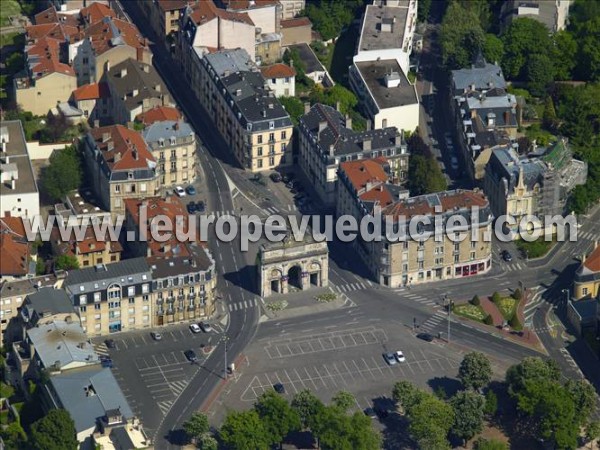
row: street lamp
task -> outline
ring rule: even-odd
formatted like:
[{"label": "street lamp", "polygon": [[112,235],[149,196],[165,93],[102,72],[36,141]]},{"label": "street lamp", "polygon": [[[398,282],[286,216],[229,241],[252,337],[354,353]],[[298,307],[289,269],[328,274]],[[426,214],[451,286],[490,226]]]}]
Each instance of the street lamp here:
[{"label": "street lamp", "polygon": [[444,297],[447,310],[447,340],[448,344],[450,342],[451,334],[451,324],[450,320],[451,308],[451,302],[446,293]]},{"label": "street lamp", "polygon": [[566,294],[565,295],[565,306],[568,305],[569,301],[569,290],[567,289],[562,289],[562,293]]},{"label": "street lamp", "polygon": [[226,335],[223,335],[222,339],[221,339],[224,343],[225,344],[224,351],[224,372],[223,379],[227,380],[228,376],[228,371],[227,352],[227,343],[229,339]]}]

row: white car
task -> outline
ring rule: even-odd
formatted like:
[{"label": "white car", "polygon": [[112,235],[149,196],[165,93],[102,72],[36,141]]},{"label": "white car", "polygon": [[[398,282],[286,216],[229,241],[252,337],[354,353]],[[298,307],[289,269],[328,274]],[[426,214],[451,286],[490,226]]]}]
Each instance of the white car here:
[{"label": "white car", "polygon": [[396,351],[394,355],[397,361],[400,362],[405,362],[406,359],[402,351]]},{"label": "white car", "polygon": [[191,323],[189,327],[192,333],[200,333],[201,331],[201,329],[199,325],[195,323],[192,324]]},{"label": "white car", "polygon": [[180,186],[176,186],[174,189],[175,194],[180,197],[182,197],[186,196],[186,193],[184,189]]}]

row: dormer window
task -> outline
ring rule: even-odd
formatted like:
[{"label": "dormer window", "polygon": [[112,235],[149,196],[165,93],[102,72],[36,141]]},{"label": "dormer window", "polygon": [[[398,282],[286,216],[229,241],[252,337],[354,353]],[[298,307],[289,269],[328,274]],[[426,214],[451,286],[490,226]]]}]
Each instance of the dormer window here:
[{"label": "dormer window", "polygon": [[159,140],[159,145],[160,147],[164,147],[164,140],[165,139],[161,138]]},{"label": "dormer window", "polygon": [[130,180],[134,178],[134,175],[132,171],[129,171],[127,175],[128,179]]}]

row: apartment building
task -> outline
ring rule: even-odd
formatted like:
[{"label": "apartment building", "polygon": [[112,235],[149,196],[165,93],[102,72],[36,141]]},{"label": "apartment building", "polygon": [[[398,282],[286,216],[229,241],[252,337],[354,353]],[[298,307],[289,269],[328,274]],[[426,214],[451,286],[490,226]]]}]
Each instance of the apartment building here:
[{"label": "apartment building", "polygon": [[[367,216],[375,216],[374,220],[381,221],[380,237],[370,242],[360,239],[353,241],[357,252],[370,269],[375,280],[385,286],[395,287],[482,274],[490,271],[492,260],[492,243],[485,240],[486,233],[491,233],[492,215],[488,201],[482,192],[460,190],[410,197],[397,186],[386,182],[385,160],[380,162],[352,161],[340,164],[337,215],[349,214],[360,219]],[[437,220],[441,225],[441,239],[437,240],[432,237],[421,239],[406,232],[411,219],[418,216],[429,219],[429,224],[420,229],[420,233],[434,233]],[[448,222],[449,216],[460,215],[465,219],[466,226],[458,227]],[[388,234],[386,223],[390,225],[393,235]],[[463,240],[457,239],[460,233],[465,233]],[[477,237],[471,240],[472,232]]]},{"label": "apartment building", "polygon": [[[520,156],[513,147],[504,147],[493,150],[485,170],[484,189],[489,198],[492,210],[495,216],[509,215],[515,219],[516,225],[508,226],[508,230],[514,233],[526,231],[533,228],[533,224],[528,224],[528,228],[522,229],[518,223],[525,217],[534,215],[540,219],[541,226],[545,227],[544,220],[546,216],[562,215],[570,192],[578,185],[584,184],[587,178],[587,165],[583,162],[575,160],[565,140],[561,140],[547,148],[543,148],[524,156]],[[514,238],[519,238],[515,233]]]},{"label": "apartment building", "polygon": [[104,220],[108,220],[111,216],[109,211],[101,208],[98,204],[94,196],[92,189],[88,187],[84,187],[77,191],[72,191],[64,197],[63,202],[54,205],[54,213],[63,226],[72,225],[76,225],[100,223]]},{"label": "apartment building", "polygon": [[142,0],[138,0],[138,5],[144,12],[157,36],[164,41],[171,39],[173,34],[175,34],[179,31],[180,21],[188,4],[191,3],[191,0],[156,0],[150,1]]},{"label": "apartment building", "polygon": [[167,120],[165,121],[157,121],[147,126],[142,133],[143,137],[157,162],[157,172],[162,186],[170,186],[192,182],[195,177],[195,162],[196,140],[195,133],[189,124],[181,120],[174,121]]},{"label": "apartment building", "polygon": [[[215,295],[216,281],[215,262],[205,244],[201,242],[179,240],[176,233],[165,232],[160,243],[152,236],[151,231],[155,218],[160,217],[168,218],[174,226],[179,226],[182,234],[186,233],[190,225],[187,212],[179,199],[175,197],[152,197],[139,201],[127,200],[127,216],[126,227],[138,237],[144,231],[146,240],[138,239],[130,240],[127,244],[133,254],[146,257],[152,273],[152,305],[153,309],[152,324],[158,326],[200,318],[209,318],[215,312]],[[146,228],[140,229],[145,225],[141,220],[145,220]]]},{"label": "apartment building", "polygon": [[533,19],[542,23],[553,33],[565,29],[568,21],[569,7],[573,2],[570,0],[530,0],[526,1],[518,0],[508,0],[502,4],[501,15],[501,19],[503,27],[507,27],[513,20],[524,17]]},{"label": "apartment building", "polygon": [[152,311],[151,292],[152,274],[145,258],[133,258],[106,265],[98,265],[93,267],[70,271],[66,277],[63,285],[80,317],[83,330],[90,336],[96,336],[107,335],[115,332],[149,328],[152,323]]},{"label": "apartment building", "polygon": [[600,299],[600,247],[596,241],[594,248],[589,255],[583,255],[581,264],[576,273],[573,284],[573,300]]},{"label": "apartment building", "polygon": [[156,122],[161,121],[178,121],[182,120],[182,116],[178,109],[174,107],[161,106],[157,106],[140,114],[136,118],[136,123],[141,124],[144,128]]},{"label": "apartment building", "polygon": [[101,207],[110,212],[114,221],[118,215],[125,215],[125,199],[136,198],[141,198],[154,195],[158,192],[160,185],[160,179],[157,173],[157,164],[155,159],[140,133],[126,128],[121,125],[110,126],[91,129],[83,139],[83,152],[87,178],[96,200]]},{"label": "apartment building", "polygon": [[128,124],[133,122],[137,116],[156,107],[167,106],[175,108],[175,104],[161,78],[152,65],[129,58],[116,65],[111,66],[104,79],[109,88],[109,109],[112,123]]},{"label": "apartment building", "polygon": [[286,96],[287,97],[295,97],[295,81],[296,71],[291,67],[282,63],[278,63],[268,66],[261,66],[260,69],[261,73],[267,82],[268,86],[274,93],[276,97]]},{"label": "apartment building", "polygon": [[290,117],[269,88],[268,84],[248,55],[243,49],[221,51],[199,57],[198,53],[198,81],[193,86],[199,99],[211,116],[216,126],[241,166],[250,172],[257,172],[290,166],[293,162],[290,145],[293,127]]},{"label": "apartment building", "polygon": [[39,192],[31,161],[29,157],[22,121],[1,121],[0,126],[0,216],[11,216],[32,218],[40,214]]},{"label": "apartment building", "polygon": [[402,132],[394,127],[363,132],[354,132],[351,127],[351,120],[332,107],[316,103],[305,115],[300,118],[298,127],[299,135],[299,165],[309,182],[316,191],[323,203],[329,207],[335,207],[336,202],[339,165],[347,161],[372,158],[383,156],[388,159],[394,181],[399,183],[405,180],[408,169],[408,154],[406,144],[403,139]]},{"label": "apartment building", "polygon": [[109,118],[110,99],[110,91],[108,85],[103,82],[98,83],[84,84],[73,91],[69,100],[70,104],[82,112],[83,116],[87,120],[89,124],[94,125],[97,120],[99,124]]},{"label": "apartment building", "polygon": [[292,19],[296,17],[305,9],[306,5],[306,0],[281,0],[280,2],[282,7],[281,10],[281,20],[288,20]]},{"label": "apartment building", "polygon": [[294,18],[282,20],[280,23],[282,38],[281,46],[285,47],[290,45],[304,43],[309,45],[312,41],[312,23],[308,17],[297,17],[299,18]]},{"label": "apartment building", "polygon": [[110,236],[106,236],[102,239],[98,239],[92,226],[88,226],[83,233],[83,239],[79,239],[74,234],[67,240],[63,240],[57,227],[52,230],[51,239],[51,244],[53,253],[56,257],[65,256],[70,256],[76,259],[80,268],[89,267],[101,264],[108,264],[117,262],[121,260],[122,246],[118,241],[111,241]]},{"label": "apartment building", "polygon": [[9,280],[22,277],[35,275],[35,270],[36,256],[33,254],[31,244],[28,240],[23,222],[23,218],[19,217],[15,217],[5,216],[0,219],[0,252],[3,256],[0,260],[0,281]]}]

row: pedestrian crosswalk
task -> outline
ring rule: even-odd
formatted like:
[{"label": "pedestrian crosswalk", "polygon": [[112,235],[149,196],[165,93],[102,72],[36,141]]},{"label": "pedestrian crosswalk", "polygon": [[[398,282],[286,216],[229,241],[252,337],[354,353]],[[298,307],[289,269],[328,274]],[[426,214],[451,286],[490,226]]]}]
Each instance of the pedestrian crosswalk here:
[{"label": "pedestrian crosswalk", "polygon": [[223,217],[231,216],[235,216],[235,210],[225,210],[221,211],[215,211],[207,213],[208,216],[212,215],[218,218]]},{"label": "pedestrian crosswalk", "polygon": [[98,343],[93,345],[95,350],[97,354],[104,356],[107,356],[109,353],[108,348],[107,348],[105,343],[103,341],[102,343]]},{"label": "pedestrian crosswalk", "polygon": [[533,317],[537,311],[538,307],[543,302],[542,296],[542,292],[536,292],[532,298],[528,302],[524,309],[524,313],[525,325],[530,328],[533,321]]},{"label": "pedestrian crosswalk", "polygon": [[163,416],[167,415],[165,414],[170,410],[172,403],[173,405],[173,400],[169,401],[165,401],[157,402],[157,404]]},{"label": "pedestrian crosswalk", "polygon": [[258,305],[258,302],[256,298],[252,298],[251,300],[246,300],[228,304],[228,308],[230,312],[247,309],[250,308],[254,307]]},{"label": "pedestrian crosswalk", "polygon": [[263,212],[267,215],[279,214],[283,214],[297,211],[297,206],[293,204],[289,204],[281,207],[269,207],[264,209]]},{"label": "pedestrian crosswalk", "polygon": [[169,387],[173,393],[177,396],[179,396],[183,390],[184,390],[188,383],[188,381],[184,380],[180,380],[178,381],[174,381],[170,383],[169,382]]},{"label": "pedestrian crosswalk", "polygon": [[569,365],[579,373],[583,379],[583,375],[579,367],[567,349],[561,346],[560,351],[565,359]]},{"label": "pedestrian crosswalk", "polygon": [[578,232],[578,237],[577,235],[578,240],[582,240],[583,239],[590,241],[596,241],[600,240],[600,235],[598,232],[592,231],[588,231],[586,232]]},{"label": "pedestrian crosswalk", "polygon": [[424,322],[418,326],[419,331],[425,331],[431,333],[433,333],[440,324],[447,319],[447,313],[441,310],[437,310],[435,314],[430,317]]},{"label": "pedestrian crosswalk", "polygon": [[354,283],[348,283],[340,285],[332,285],[333,289],[338,292],[341,293],[349,292],[354,291],[361,290],[369,288],[370,285],[367,283],[361,282],[358,282]]},{"label": "pedestrian crosswalk", "polygon": [[523,262],[515,262],[511,263],[505,263],[504,268],[505,272],[520,271],[526,269],[527,265]]},{"label": "pedestrian crosswalk", "polygon": [[429,306],[434,307],[439,306],[438,302],[430,297],[424,295],[413,293],[406,288],[398,288],[392,290],[402,298],[406,298],[412,301]]}]

